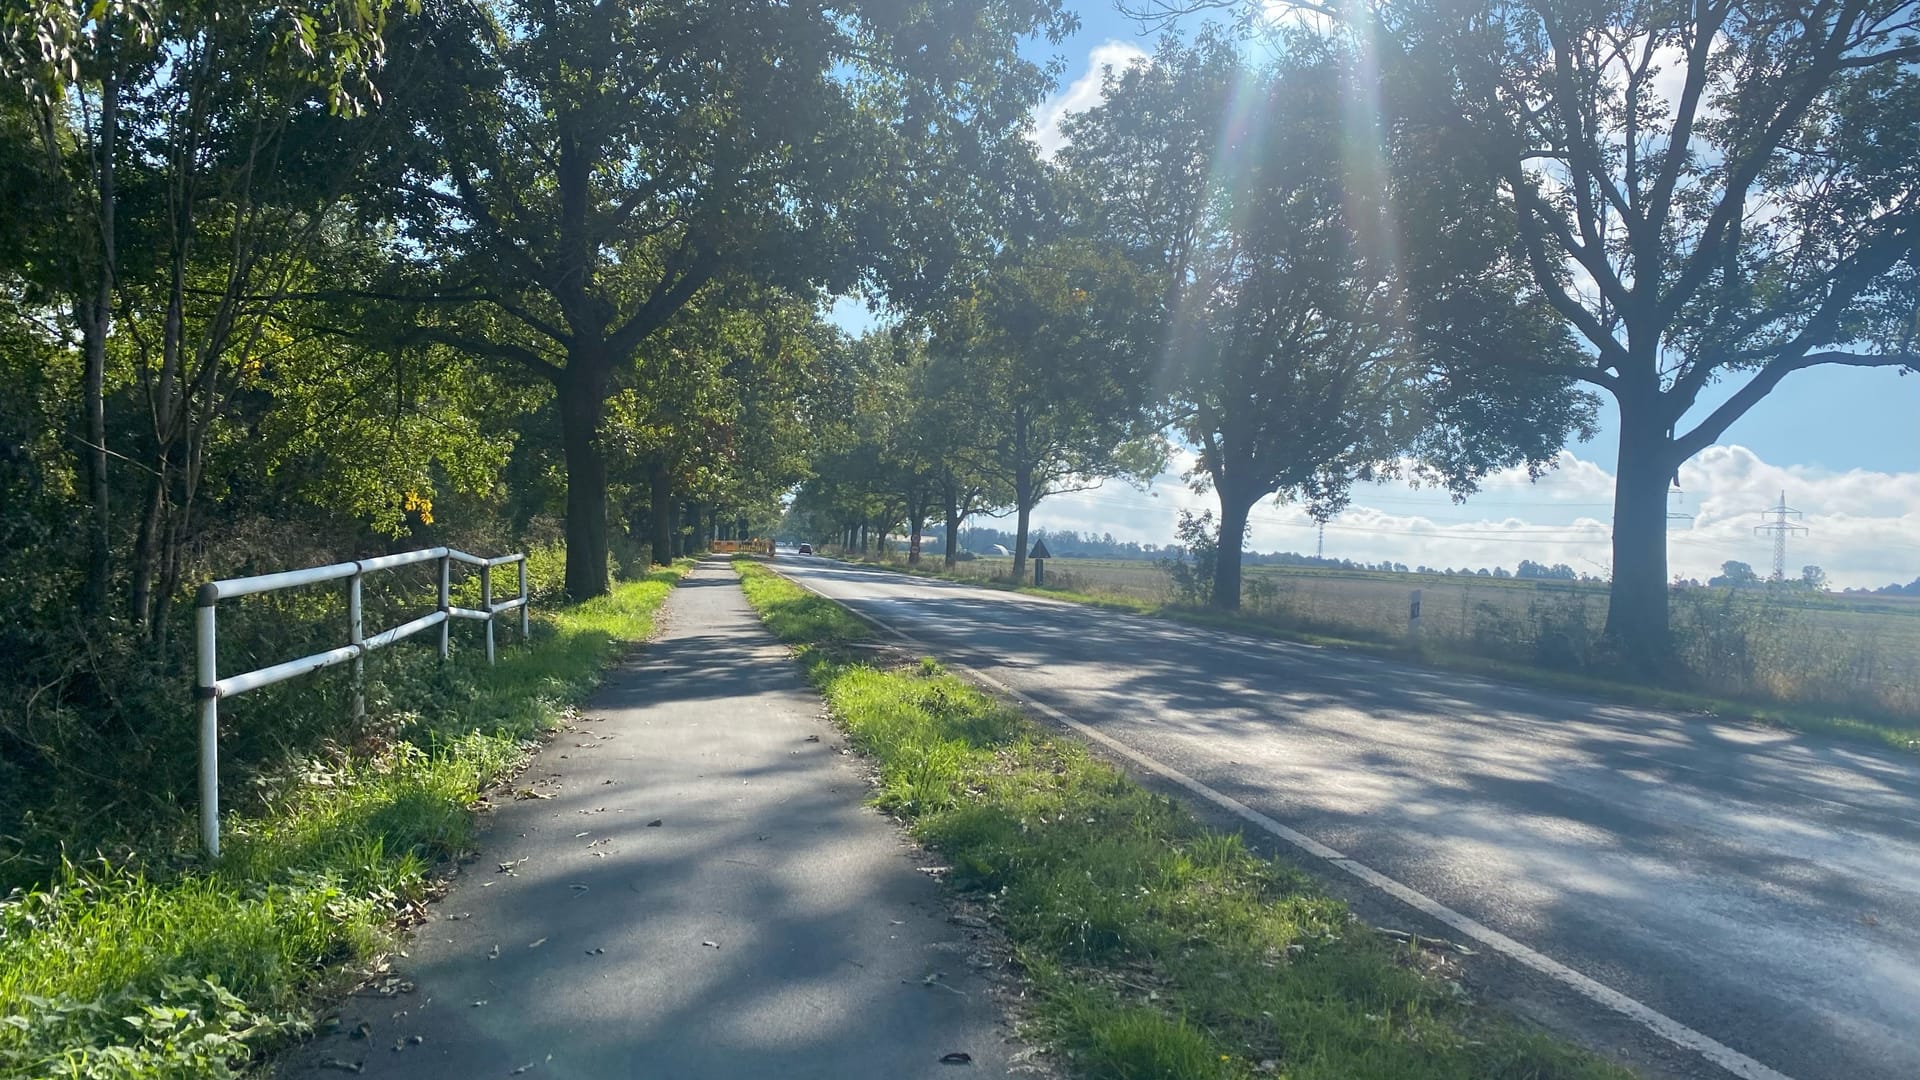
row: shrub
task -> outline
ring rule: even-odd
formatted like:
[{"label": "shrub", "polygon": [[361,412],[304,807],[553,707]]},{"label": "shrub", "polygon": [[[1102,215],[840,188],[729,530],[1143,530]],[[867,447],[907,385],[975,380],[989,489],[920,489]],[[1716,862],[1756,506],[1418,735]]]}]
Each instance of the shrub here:
[{"label": "shrub", "polygon": [[1159,560],[1157,564],[1167,576],[1176,601],[1189,606],[1204,607],[1211,604],[1218,553],[1218,528],[1211,509],[1197,515],[1182,509],[1175,530],[1181,545],[1173,558]]}]

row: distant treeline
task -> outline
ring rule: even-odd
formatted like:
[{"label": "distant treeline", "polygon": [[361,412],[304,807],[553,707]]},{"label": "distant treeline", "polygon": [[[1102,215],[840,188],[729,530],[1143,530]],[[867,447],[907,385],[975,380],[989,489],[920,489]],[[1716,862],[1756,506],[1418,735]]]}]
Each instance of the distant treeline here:
[{"label": "distant treeline", "polygon": [[1920,597],[1920,577],[1916,577],[1913,581],[1903,585],[1896,583],[1887,585],[1876,589],[1849,588],[1842,591],[1847,594],[1901,596],[1911,596]]},{"label": "distant treeline", "polygon": [[[1242,556],[1247,565],[1303,566],[1333,569],[1533,580],[1596,581],[1601,579],[1579,573],[1564,563],[1550,565],[1523,559],[1513,571],[1503,567],[1451,568],[1408,565],[1391,561],[1371,562],[1311,556],[1294,552],[1248,552]],[[1054,557],[1154,561],[1175,558],[1181,551],[1179,544],[1159,545],[1117,540],[1110,532],[1099,534],[1069,530],[1049,530],[1035,529],[1035,541],[1043,540]],[[960,530],[960,549],[977,554],[992,554],[996,545],[1012,551],[1015,543],[1014,533],[989,527],[973,526]],[[923,541],[923,551],[929,555],[945,552],[939,537],[930,536]]]}]

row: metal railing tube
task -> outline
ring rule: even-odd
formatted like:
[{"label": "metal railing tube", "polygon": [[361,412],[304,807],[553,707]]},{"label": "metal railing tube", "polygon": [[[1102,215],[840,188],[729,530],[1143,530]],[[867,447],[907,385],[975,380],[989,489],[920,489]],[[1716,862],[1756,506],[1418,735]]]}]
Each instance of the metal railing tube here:
[{"label": "metal railing tube", "polygon": [[216,581],[202,587],[214,589],[213,599],[227,599],[349,577],[358,571],[358,563],[348,562],[283,572]]},{"label": "metal railing tube", "polygon": [[487,561],[481,565],[482,604],[481,609],[487,613],[485,628],[485,642],[487,663],[491,666],[495,661],[495,621],[493,607],[492,578],[493,562]]},{"label": "metal railing tube", "polygon": [[219,856],[218,752],[218,701],[214,687],[217,680],[216,637],[216,610],[217,596],[202,588],[195,617],[197,646],[196,681],[199,715],[199,780],[201,837],[203,846],[210,858]]},{"label": "metal railing tube", "polygon": [[349,644],[360,649],[353,660],[350,688],[350,711],[352,720],[357,725],[363,721],[365,712],[364,689],[365,671],[364,626],[362,612],[362,588],[363,574],[357,571],[349,580],[348,616],[349,622]]},{"label": "metal railing tube", "polygon": [[239,696],[250,691],[352,660],[364,654],[362,645],[347,645],[220,680],[215,685],[216,697],[222,700]]},{"label": "metal railing tube", "polygon": [[[438,596],[439,610],[443,616],[448,615],[450,608],[450,578],[451,556],[443,553],[439,562],[439,585]],[[451,617],[442,620],[439,638],[439,655],[444,662],[449,656],[449,642]]]},{"label": "metal railing tube", "polygon": [[448,620],[446,613],[437,611],[364,639],[363,648],[368,653],[394,643],[436,625],[445,626]]},{"label": "metal railing tube", "polygon": [[410,552],[400,553],[360,560],[356,563],[362,573],[395,568],[441,558],[450,549],[442,548],[431,548]]},{"label": "metal railing tube", "polygon": [[[365,717],[365,658],[368,653],[435,626],[440,626],[439,653],[443,660],[449,657],[449,625],[455,617],[486,621],[486,655],[490,666],[496,659],[494,624],[499,614],[519,607],[523,640],[529,639],[529,598],[525,553],[485,559],[442,546],[356,561],[204,583],[197,592],[195,625],[196,643],[195,693],[198,703],[200,825],[202,845],[209,858],[220,854],[218,770],[219,700],[341,663],[352,661],[352,714],[356,723]],[[220,679],[217,658],[217,604],[221,600],[348,578],[348,645]],[[368,637],[364,630],[363,580],[366,573],[437,560],[439,564],[437,611]],[[455,560],[480,568],[483,611],[454,607],[451,597],[451,565]],[[491,568],[509,563],[518,563],[520,597],[495,607],[493,599]]]}]

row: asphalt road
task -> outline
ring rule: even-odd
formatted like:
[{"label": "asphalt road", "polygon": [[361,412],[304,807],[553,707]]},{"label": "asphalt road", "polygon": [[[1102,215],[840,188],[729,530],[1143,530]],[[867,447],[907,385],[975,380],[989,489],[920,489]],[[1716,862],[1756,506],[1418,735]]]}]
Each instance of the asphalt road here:
[{"label": "asphalt road", "polygon": [[[1317,859],[1404,901],[1415,893],[1547,960],[1533,972],[1563,967],[1651,1012],[1633,1019],[1656,1042],[1661,1019],[1731,1050],[1718,1061],[1750,1077],[1920,1078],[1920,766],[1894,755],[1703,718],[1679,717],[1506,686],[1333,650],[1234,636],[1054,601],[802,557],[781,556],[777,567],[798,581],[1128,748],[1292,832],[1345,857]],[[1590,988],[1579,1004],[1619,1020],[1628,1009]]]}]

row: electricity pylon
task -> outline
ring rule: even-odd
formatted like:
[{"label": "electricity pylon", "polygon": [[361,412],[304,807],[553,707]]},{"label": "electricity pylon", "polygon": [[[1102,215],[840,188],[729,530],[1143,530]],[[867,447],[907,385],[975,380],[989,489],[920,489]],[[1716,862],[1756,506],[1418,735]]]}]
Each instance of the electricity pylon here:
[{"label": "electricity pylon", "polygon": [[1786,545],[1789,534],[1808,534],[1808,528],[1793,521],[1803,516],[1800,512],[1787,506],[1782,490],[1778,504],[1774,507],[1761,512],[1770,519],[1765,525],[1755,527],[1755,533],[1772,533],[1774,542],[1773,571],[1770,581],[1779,582],[1784,581],[1786,564]]}]

